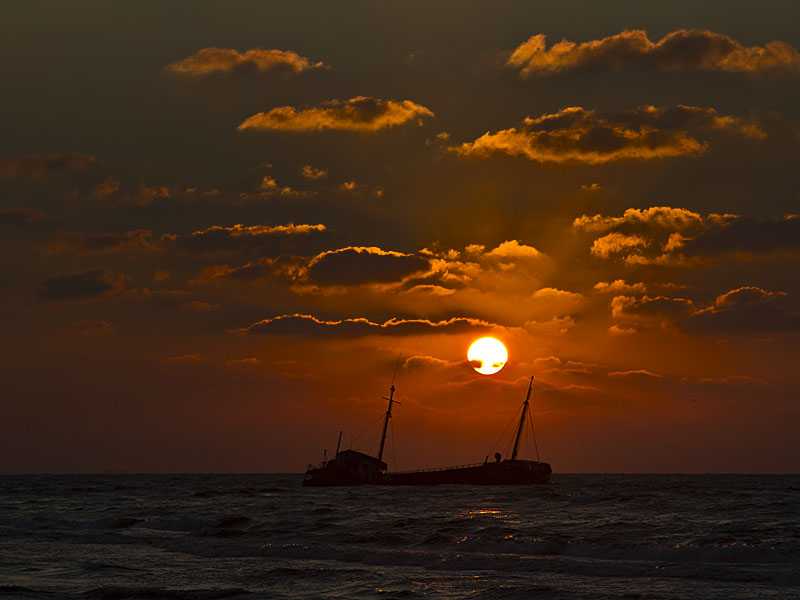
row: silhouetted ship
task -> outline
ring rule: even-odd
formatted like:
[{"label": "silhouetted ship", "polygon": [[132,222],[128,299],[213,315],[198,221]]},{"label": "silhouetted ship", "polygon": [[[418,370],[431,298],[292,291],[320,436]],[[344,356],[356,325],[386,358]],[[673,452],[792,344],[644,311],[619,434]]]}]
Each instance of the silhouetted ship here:
[{"label": "silhouetted ship", "polygon": [[481,463],[441,468],[400,472],[388,472],[386,463],[382,459],[393,404],[394,385],[390,389],[389,403],[384,419],[380,445],[377,458],[352,449],[340,451],[341,431],[334,459],[324,460],[318,467],[308,466],[302,486],[346,486],[366,484],[383,485],[437,485],[444,484],[499,485],[538,484],[549,482],[552,471],[550,465],[543,462],[517,459],[518,451],[528,413],[533,380],[532,376],[515,434],[511,458],[503,459],[497,452],[494,462],[485,461]]}]

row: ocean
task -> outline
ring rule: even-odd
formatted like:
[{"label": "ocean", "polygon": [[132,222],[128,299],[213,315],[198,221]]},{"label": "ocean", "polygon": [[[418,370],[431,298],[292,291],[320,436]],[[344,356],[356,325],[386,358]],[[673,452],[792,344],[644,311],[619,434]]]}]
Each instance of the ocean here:
[{"label": "ocean", "polygon": [[800,599],[800,476],[555,474],[548,485],[483,487],[479,486],[302,488],[300,475],[190,475],[58,475],[0,476],[0,598],[89,599],[333,598],[606,599]]}]

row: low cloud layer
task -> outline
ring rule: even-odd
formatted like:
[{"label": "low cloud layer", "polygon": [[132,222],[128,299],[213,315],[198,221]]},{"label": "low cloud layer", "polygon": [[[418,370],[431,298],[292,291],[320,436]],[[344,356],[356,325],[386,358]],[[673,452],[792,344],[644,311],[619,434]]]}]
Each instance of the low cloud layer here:
[{"label": "low cloud layer", "polygon": [[524,157],[534,162],[599,164],[623,160],[647,160],[679,156],[696,156],[709,150],[708,142],[697,138],[702,134],[721,132],[756,139],[765,138],[765,133],[756,123],[735,117],[720,115],[715,109],[681,105],[663,108],[644,106],[618,113],[602,114],[579,107],[568,107],[554,113],[526,119],[517,127],[487,133],[472,142],[464,143],[451,149],[462,156],[485,158],[498,153]]},{"label": "low cloud layer", "polygon": [[774,71],[800,71],[800,53],[793,47],[781,41],[772,41],[762,46],[745,46],[731,37],[706,30],[682,29],[670,33],[657,42],[651,42],[645,30],[633,30],[579,44],[565,40],[546,48],[546,36],[542,34],[533,36],[514,50],[507,62],[507,66],[517,69],[523,77],[584,69],[617,69],[629,66],[650,68],[660,71],[721,71],[750,73]]},{"label": "low cloud layer", "polygon": [[434,116],[433,112],[423,106],[408,100],[398,101],[359,96],[346,101],[332,100],[311,108],[300,109],[290,106],[277,107],[267,112],[258,113],[248,118],[237,127],[238,131],[251,130],[307,131],[340,130],[362,132],[371,132],[404,124],[416,120],[419,125],[424,119]]},{"label": "low cloud layer", "polygon": [[381,335],[404,336],[430,334],[455,334],[488,329],[493,326],[489,323],[478,319],[456,318],[436,322],[424,319],[391,319],[382,323],[373,322],[364,318],[353,318],[333,321],[323,320],[310,315],[294,314],[279,316],[263,320],[241,329],[235,330],[235,333],[328,338],[360,337],[370,335]]},{"label": "low cloud layer", "polygon": [[292,51],[286,51],[274,49],[250,49],[242,52],[232,49],[209,47],[198,51],[190,57],[174,62],[167,66],[165,70],[183,75],[198,77],[217,73],[246,72],[258,72],[262,73],[276,71],[295,74],[314,69],[327,68],[323,62],[314,62]]},{"label": "low cloud layer", "polygon": [[0,156],[0,178],[22,177],[36,179],[63,172],[80,172],[98,164],[98,160],[93,156],[81,154],[49,154],[45,155],[7,156]]}]

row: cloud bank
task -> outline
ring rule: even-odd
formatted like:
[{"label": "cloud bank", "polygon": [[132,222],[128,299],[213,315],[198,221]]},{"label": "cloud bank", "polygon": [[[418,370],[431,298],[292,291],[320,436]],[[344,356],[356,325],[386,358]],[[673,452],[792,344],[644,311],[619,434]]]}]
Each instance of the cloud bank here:
[{"label": "cloud bank", "polygon": [[747,47],[731,37],[706,30],[682,29],[670,33],[657,42],[651,42],[645,30],[633,30],[579,44],[565,40],[546,48],[546,35],[534,35],[514,50],[507,62],[507,66],[517,69],[523,77],[583,69],[617,69],[628,66],[651,68],[658,71],[721,71],[751,73],[774,71],[800,71],[800,53],[793,47],[781,41],[772,41],[762,46]]},{"label": "cloud bank", "polygon": [[765,138],[765,133],[756,123],[735,117],[720,115],[715,109],[681,105],[662,108],[644,106],[618,113],[602,115],[580,107],[568,107],[554,113],[526,119],[517,127],[487,133],[472,142],[467,142],[450,149],[461,156],[485,158],[498,153],[524,157],[534,162],[602,164],[622,160],[647,160],[679,156],[695,156],[708,151],[709,143],[697,139],[697,134],[719,132],[755,139]]},{"label": "cloud bank", "polygon": [[487,329],[493,326],[489,322],[468,318],[455,318],[436,322],[424,319],[391,319],[382,323],[373,322],[364,318],[351,318],[334,321],[323,320],[311,315],[294,314],[292,315],[282,315],[260,321],[245,328],[234,330],[235,333],[248,334],[283,335],[318,338],[323,337],[358,337],[370,335],[384,335],[403,336],[439,333],[454,334]]}]

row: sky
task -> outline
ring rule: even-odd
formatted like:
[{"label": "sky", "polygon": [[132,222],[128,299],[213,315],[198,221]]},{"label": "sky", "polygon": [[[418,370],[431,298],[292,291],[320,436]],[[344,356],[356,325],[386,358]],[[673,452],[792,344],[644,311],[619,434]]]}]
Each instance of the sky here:
[{"label": "sky", "polygon": [[[0,465],[2,473],[139,472],[301,472],[337,445],[376,452],[375,428],[394,377],[396,400],[385,457],[393,471],[479,462],[496,450],[533,377],[532,412],[539,454],[557,472],[800,473],[800,268],[800,8],[796,2],[477,1],[397,2],[344,1],[44,2],[4,2],[0,33]],[[466,359],[469,345],[485,335],[504,342],[509,362],[495,375],[478,375]]]}]

